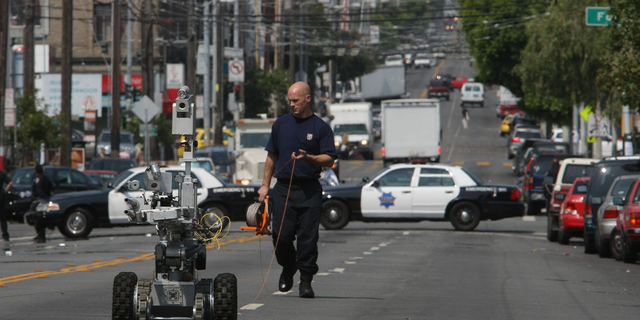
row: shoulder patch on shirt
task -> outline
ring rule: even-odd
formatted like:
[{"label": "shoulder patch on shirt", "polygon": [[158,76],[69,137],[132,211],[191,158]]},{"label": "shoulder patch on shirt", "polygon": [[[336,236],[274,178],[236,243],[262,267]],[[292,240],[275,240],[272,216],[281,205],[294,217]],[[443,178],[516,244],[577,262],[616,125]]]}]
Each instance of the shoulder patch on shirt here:
[{"label": "shoulder patch on shirt", "polygon": [[313,134],[311,133],[307,133],[307,140],[312,140],[313,138]]}]

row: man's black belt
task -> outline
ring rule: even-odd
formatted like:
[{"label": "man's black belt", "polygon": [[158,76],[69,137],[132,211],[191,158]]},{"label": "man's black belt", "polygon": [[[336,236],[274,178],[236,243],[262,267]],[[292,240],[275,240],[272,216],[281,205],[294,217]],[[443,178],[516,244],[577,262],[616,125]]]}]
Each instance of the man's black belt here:
[{"label": "man's black belt", "polygon": [[290,180],[292,185],[296,185],[305,184],[315,181],[317,181],[317,179],[307,179],[301,178],[293,179],[277,178],[277,182],[282,184],[289,185],[290,182]]}]

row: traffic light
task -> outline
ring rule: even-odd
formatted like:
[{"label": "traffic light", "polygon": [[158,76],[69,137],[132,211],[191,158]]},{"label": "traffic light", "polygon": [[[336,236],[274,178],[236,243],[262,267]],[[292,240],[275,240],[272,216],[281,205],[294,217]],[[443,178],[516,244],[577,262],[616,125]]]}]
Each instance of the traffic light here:
[{"label": "traffic light", "polygon": [[142,96],[142,93],[140,89],[132,85],[124,83],[125,89],[125,95],[127,99],[131,99],[132,103],[140,100]]},{"label": "traffic light", "polygon": [[240,101],[240,86],[237,85],[235,86],[234,87],[235,101],[238,102]]}]

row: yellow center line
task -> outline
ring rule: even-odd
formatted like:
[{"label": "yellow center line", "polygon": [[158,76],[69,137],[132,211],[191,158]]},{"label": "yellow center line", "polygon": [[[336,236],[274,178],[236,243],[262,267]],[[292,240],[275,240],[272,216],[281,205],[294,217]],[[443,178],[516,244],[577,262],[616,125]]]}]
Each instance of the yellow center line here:
[{"label": "yellow center line", "polygon": [[445,59],[442,59],[441,61],[434,71],[433,76],[432,74],[432,79],[435,79],[439,73],[440,68],[445,65]]},{"label": "yellow center line", "polygon": [[426,99],[424,98],[426,97],[428,93],[428,89],[426,87],[421,94],[420,98],[422,99]]},{"label": "yellow center line", "polygon": [[454,161],[450,163],[452,164],[450,165],[464,165],[464,161]]},{"label": "yellow center line", "polygon": [[[143,260],[150,260],[155,258],[155,253],[142,253],[138,256],[127,259],[120,257],[114,260],[108,261],[96,260],[96,262],[79,266],[73,266],[69,268],[64,268],[57,271],[44,271],[40,269],[36,269],[35,272],[0,278],[0,287],[4,287],[6,283],[10,283],[39,278],[46,278],[47,276],[64,274],[78,272],[89,272],[94,269],[98,269],[104,267],[114,267],[117,265],[132,262],[139,262]],[[206,246],[207,250],[211,250],[217,246],[224,246],[229,243],[243,243],[260,239],[260,236],[254,235],[249,236],[237,237],[234,239],[230,239],[225,241],[221,241],[217,244],[213,242]]]},{"label": "yellow center line", "polygon": [[504,166],[508,167],[512,167],[512,163],[508,162],[504,162],[503,165]]},{"label": "yellow center line", "polygon": [[484,161],[480,161],[476,162],[476,165],[481,166],[489,166],[490,164],[490,162]]}]

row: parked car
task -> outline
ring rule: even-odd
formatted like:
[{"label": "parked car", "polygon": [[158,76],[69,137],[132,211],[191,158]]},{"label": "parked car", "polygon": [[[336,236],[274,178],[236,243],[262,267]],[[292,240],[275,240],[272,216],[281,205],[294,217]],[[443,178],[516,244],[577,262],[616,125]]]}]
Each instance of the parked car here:
[{"label": "parked car", "polygon": [[597,229],[597,223],[595,213],[597,213],[605,198],[607,193],[615,179],[620,176],[627,175],[640,174],[640,156],[630,156],[626,157],[606,158],[597,163],[593,173],[587,196],[587,203],[585,207],[584,220],[584,226],[585,230],[584,239],[584,247],[585,253],[596,253],[595,236]]},{"label": "parked car", "polygon": [[[31,217],[28,221],[31,225],[38,217],[46,227],[57,227],[64,236],[71,238],[86,238],[95,227],[103,227],[136,225],[130,222],[124,211],[128,209],[125,198],[141,198],[144,192],[149,198],[151,191],[145,191],[146,187],[144,180],[145,167],[136,167],[121,173],[107,188],[91,191],[76,192],[56,195],[39,202],[35,211],[29,213]],[[245,220],[247,207],[256,200],[258,196],[257,191],[260,186],[226,185],[209,172],[201,168],[194,167],[191,172],[197,180],[197,205],[206,213],[211,213],[234,220]],[[173,197],[178,196],[178,185],[174,178],[179,173],[184,172],[184,168],[179,166],[170,166],[160,170],[172,173],[172,181]],[[134,180],[140,181],[141,189],[135,191],[127,189],[127,182]],[[213,227],[218,229],[227,225],[226,219],[222,219],[223,225],[213,224]]]},{"label": "parked car", "polygon": [[215,169],[215,173],[222,181],[226,183],[231,183],[234,172],[233,162],[230,158],[230,154],[227,146],[221,145],[215,145],[217,146],[202,147],[204,148],[197,149],[194,155],[197,158],[205,157],[209,158],[213,161]]},{"label": "parked car", "polygon": [[509,134],[510,130],[510,125],[511,121],[515,118],[515,115],[513,114],[509,114],[503,119],[501,123],[500,136],[504,136]]},{"label": "parked car", "polygon": [[[123,150],[129,154],[131,158],[135,158],[135,147],[133,134],[131,132],[124,130],[120,130],[120,148],[119,152]],[[103,130],[100,135],[98,139],[98,144],[96,147],[96,154],[99,155],[101,149],[104,149],[107,156],[111,156],[111,134],[110,130]]]},{"label": "parked car", "polygon": [[108,170],[84,170],[83,173],[100,183],[103,186],[105,186],[112,180],[116,177],[118,173],[116,171]]},{"label": "parked car", "polygon": [[[541,141],[535,141],[532,146],[525,151],[523,155],[517,154],[514,159],[515,171],[516,175],[520,175],[523,174],[522,169],[525,163],[528,163],[528,159],[544,154],[565,154],[569,153],[569,147],[570,147],[568,143],[554,143],[547,140],[543,140]],[[519,163],[515,162],[516,159],[521,159]]]},{"label": "parked car", "polygon": [[[572,187],[575,180],[579,178],[590,177],[598,160],[594,159],[576,158],[568,158],[561,161],[557,177],[555,181],[551,183],[551,193],[548,200],[550,202],[548,206],[549,210],[547,217],[547,239],[550,241],[556,241],[558,236],[558,215],[564,201],[568,198],[567,194]],[[580,213],[581,218],[583,213]]]},{"label": "parked car", "polygon": [[508,159],[513,159],[522,145],[526,139],[535,138],[542,139],[542,133],[540,129],[524,128],[525,129],[520,129],[513,131],[508,140],[507,145]]},{"label": "parked car", "polygon": [[518,176],[522,176],[524,170],[524,166],[528,163],[529,158],[525,159],[531,152],[530,150],[533,145],[537,142],[542,141],[547,141],[549,140],[538,138],[529,138],[524,140],[524,142],[520,146],[516,148],[512,167],[514,173]]},{"label": "parked car", "polygon": [[544,194],[543,185],[544,178],[546,174],[551,168],[553,159],[561,160],[570,157],[569,155],[561,154],[543,154],[532,158],[527,172],[524,176],[524,187],[523,194],[527,209],[527,215],[536,215],[540,213],[542,208],[546,208],[546,199]]},{"label": "parked car", "polygon": [[[23,217],[30,207],[32,200],[32,184],[35,173],[35,166],[30,166],[17,169],[8,173],[8,177],[12,180],[13,184],[11,188],[5,195],[4,211],[8,218],[17,221],[23,221]],[[49,178],[53,185],[52,193],[56,194],[81,191],[86,190],[93,190],[99,188],[101,184],[91,179],[82,172],[72,168],[44,165],[43,170],[44,174]]]},{"label": "parked car", "polygon": [[536,121],[528,116],[527,115],[517,114],[515,118],[512,121],[510,125],[510,133],[511,133],[517,128],[523,125],[528,125],[525,127],[532,128],[539,128],[539,127]]},{"label": "parked car", "polygon": [[618,215],[616,227],[620,236],[622,251],[622,261],[625,263],[636,263],[638,259],[638,253],[640,250],[640,179],[637,179],[633,184],[623,208]]},{"label": "parked car", "polygon": [[103,170],[116,171],[118,174],[124,171],[137,166],[134,159],[110,158],[94,158],[89,165],[89,170]]},{"label": "parked car", "polygon": [[595,242],[596,250],[601,258],[613,256],[617,260],[622,260],[622,248],[620,239],[615,240],[617,231],[616,225],[619,212],[622,210],[622,206],[629,194],[631,188],[640,175],[626,175],[615,178],[605,198],[597,212],[597,228],[595,236]]},{"label": "parked car", "polygon": [[587,192],[590,179],[589,177],[582,177],[576,179],[568,192],[559,212],[558,219],[558,242],[564,245],[568,244],[571,237],[583,237],[583,216],[585,201],[585,196]]},{"label": "parked car", "polygon": [[[198,158],[196,156],[195,161],[191,161],[192,167],[197,167],[202,168],[214,174],[216,173],[215,170],[215,164],[214,164],[212,159],[208,157],[204,157]],[[186,163],[185,161],[182,161],[178,164],[183,167],[184,167]]]}]

